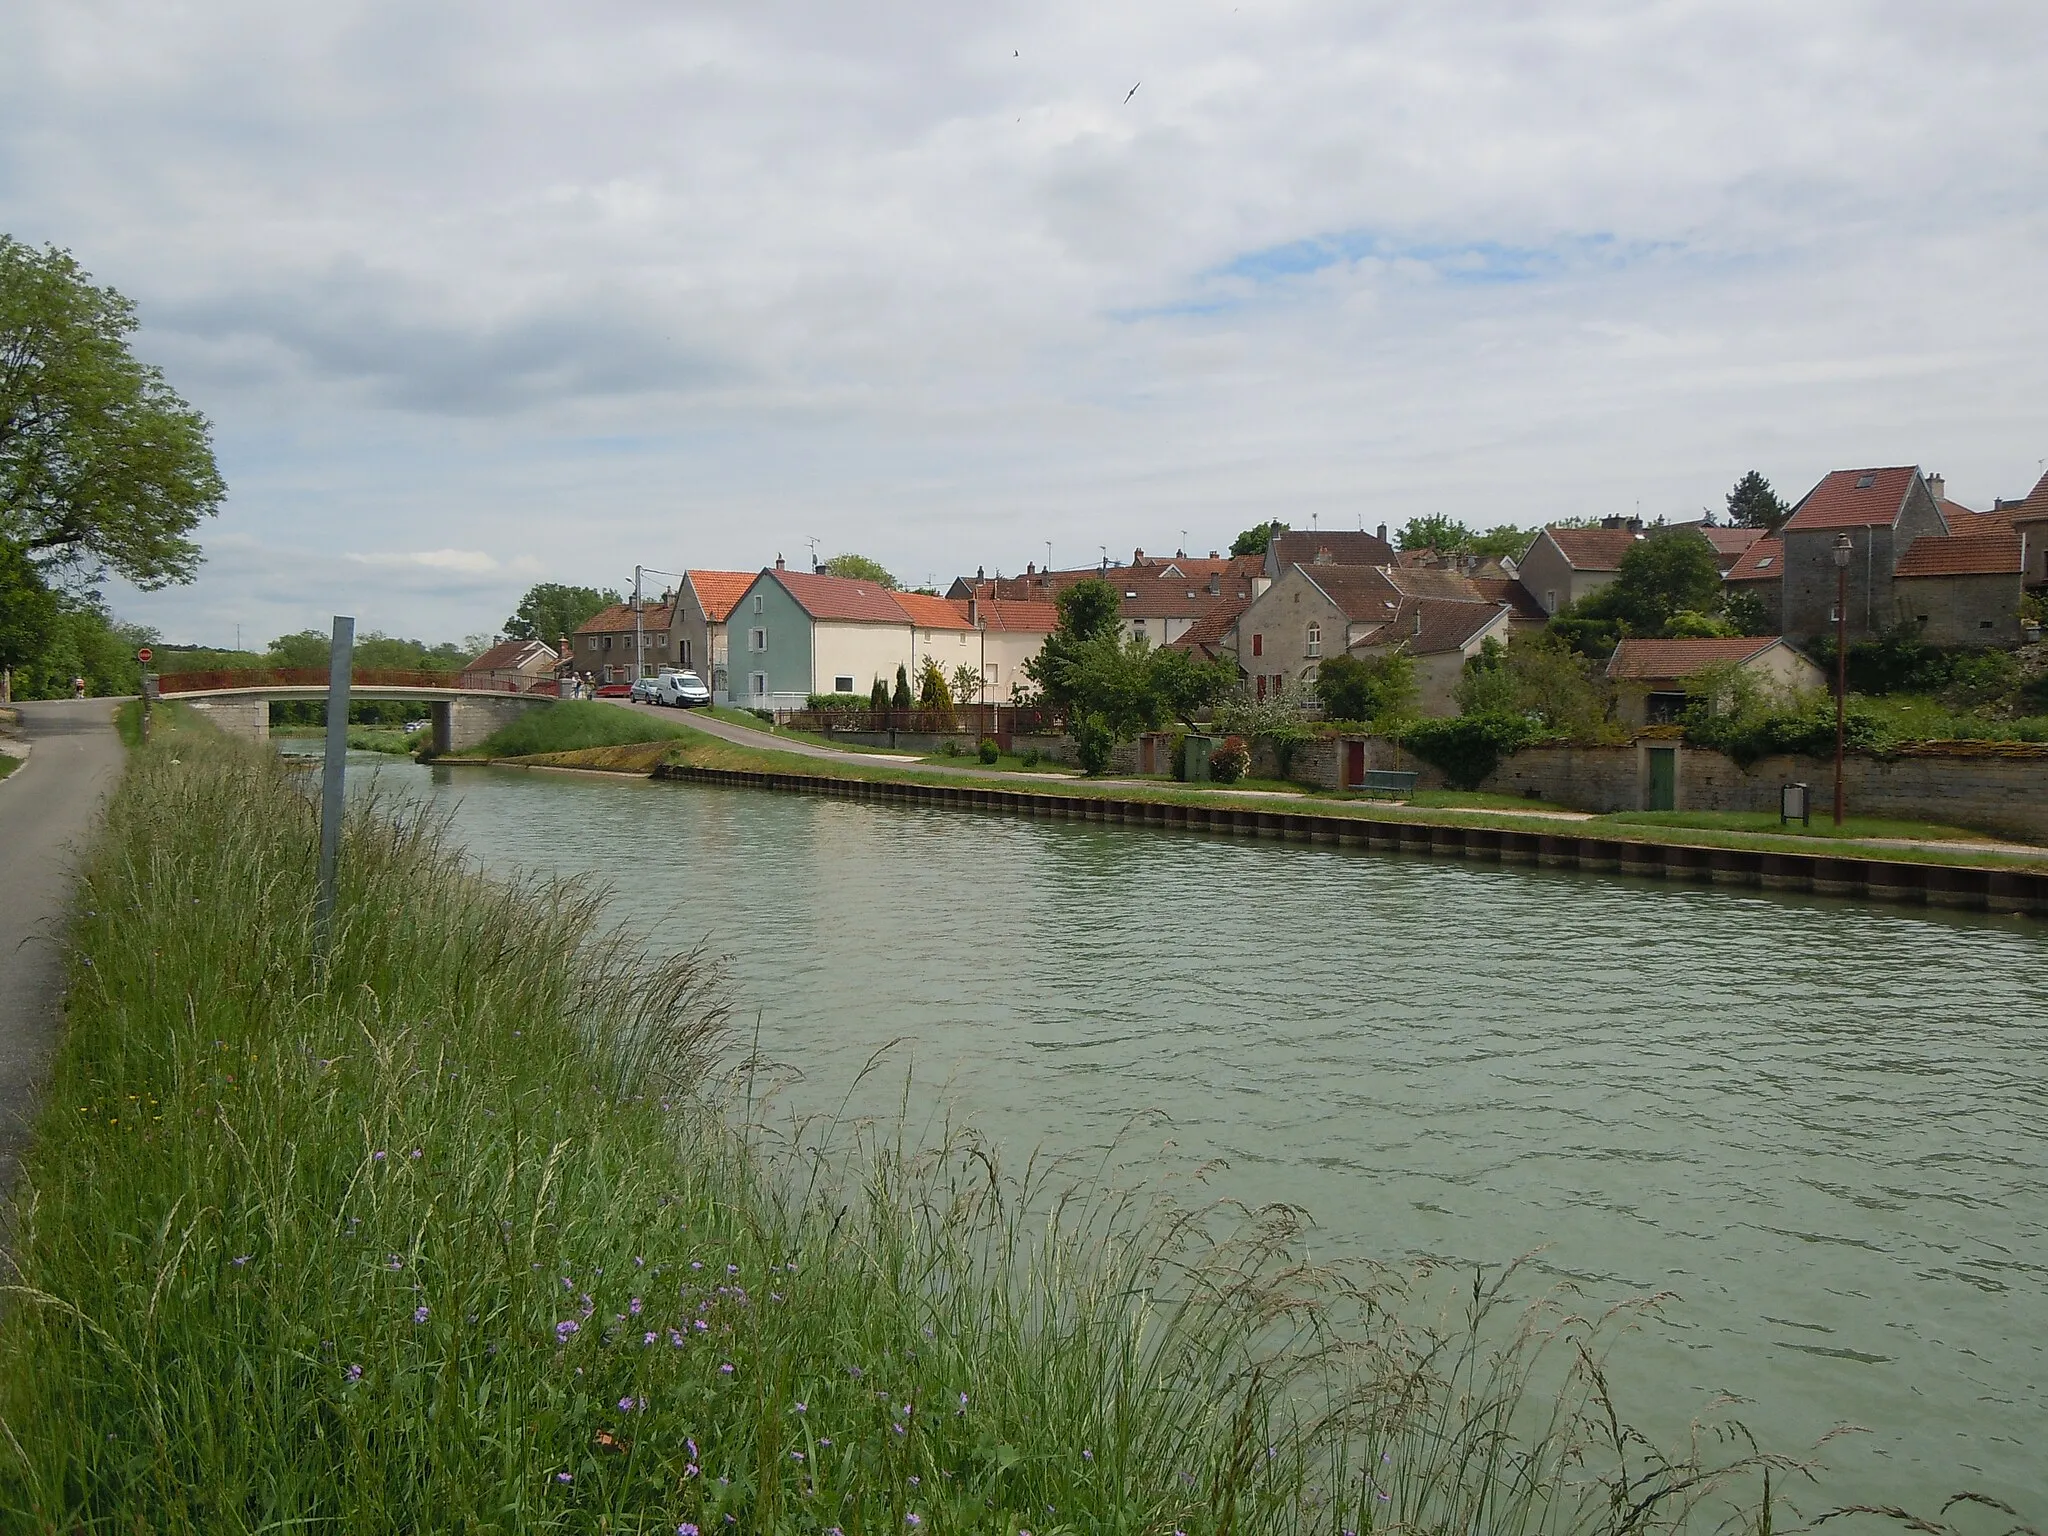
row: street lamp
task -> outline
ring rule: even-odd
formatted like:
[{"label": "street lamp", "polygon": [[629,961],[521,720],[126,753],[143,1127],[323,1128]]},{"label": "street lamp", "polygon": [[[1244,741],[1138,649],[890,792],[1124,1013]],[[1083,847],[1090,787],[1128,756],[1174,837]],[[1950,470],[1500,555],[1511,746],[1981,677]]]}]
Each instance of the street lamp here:
[{"label": "street lamp", "polygon": [[1844,818],[1844,792],[1843,783],[1845,740],[1847,580],[1847,572],[1853,553],[1852,538],[1847,532],[1838,533],[1831,555],[1838,572],[1838,601],[1836,607],[1837,650],[1836,715],[1833,815],[1834,826],[1841,828]]}]

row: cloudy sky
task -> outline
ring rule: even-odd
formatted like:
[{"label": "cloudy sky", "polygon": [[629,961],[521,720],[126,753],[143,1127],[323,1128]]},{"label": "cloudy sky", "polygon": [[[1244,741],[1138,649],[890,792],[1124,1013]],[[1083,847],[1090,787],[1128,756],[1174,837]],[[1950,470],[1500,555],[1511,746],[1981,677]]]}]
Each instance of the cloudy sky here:
[{"label": "cloudy sky", "polygon": [[195,586],[114,601],[177,640],[257,640],[353,611],[360,626],[439,639],[493,628],[535,579],[628,585],[634,565],[739,567],[858,549],[913,581],[1143,548],[1209,550],[1261,518],[1355,528],[1441,511],[1480,526],[1595,513],[1694,516],[1752,466],[1794,496],[1832,466],[1919,462],[1971,506],[2026,493],[2048,449],[2048,7],[2035,0],[1785,0],[1067,3],[431,4],[12,0],[0,13],[0,231],[64,247],[143,308],[138,348],[211,417],[230,494]]}]

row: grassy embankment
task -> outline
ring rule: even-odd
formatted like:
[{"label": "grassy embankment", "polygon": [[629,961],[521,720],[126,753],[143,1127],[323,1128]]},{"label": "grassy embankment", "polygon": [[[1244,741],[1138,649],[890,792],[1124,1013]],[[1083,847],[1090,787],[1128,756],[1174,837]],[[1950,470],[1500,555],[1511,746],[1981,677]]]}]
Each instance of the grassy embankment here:
[{"label": "grassy embankment", "polygon": [[0,780],[3,780],[13,773],[19,767],[22,760],[9,754],[0,753]]},{"label": "grassy embankment", "polygon": [[[1913,823],[1852,819],[1840,837],[1818,816],[1810,829],[1777,830],[1774,817],[1751,818],[1738,813],[1676,813],[1683,822],[1665,821],[1666,813],[1624,813],[1566,820],[1525,814],[1524,802],[1501,796],[1478,797],[1515,806],[1514,810],[1428,802],[1446,800],[1462,802],[1476,797],[1420,795],[1409,804],[1307,791],[1294,785],[1297,803],[1267,797],[1271,792],[1181,785],[1164,780],[1094,781],[1071,778],[1045,787],[1056,794],[1213,805],[1256,803],[1366,819],[1504,828],[1537,833],[1569,833],[1662,844],[1812,853],[1817,839],[1826,839],[1829,851],[1911,862],[2048,869],[2048,851],[2011,853],[1966,848],[1917,847],[1869,841],[1881,837],[1927,837],[1930,841],[1988,837],[1985,833]],[[826,760],[751,748],[697,735],[676,741],[663,756],[665,761],[726,770],[957,784],[963,776],[906,765]],[[990,780],[991,786],[1017,788],[1017,781]],[[1769,832],[1749,830],[1758,820],[1774,828]]]},{"label": "grassy embankment", "polygon": [[[573,888],[497,886],[463,869],[424,819],[351,821],[330,961],[316,963],[311,912],[315,813],[274,756],[171,717],[135,758],[85,873],[65,1034],[13,1211],[16,1276],[0,1324],[0,1526],[27,1531],[216,1531],[1025,1532],[1643,1531],[1674,1524],[1708,1490],[1693,1454],[1662,1462],[1612,1425],[1589,1325],[1546,1310],[1497,1335],[1482,1318],[1403,1327],[1400,1277],[1300,1266],[1289,1212],[1268,1212],[1212,1247],[1204,1220],[1010,1184],[971,1138],[917,1154],[885,1132],[773,1154],[706,1074],[722,1023],[714,974],[694,955],[656,963],[601,930],[597,900]],[[1702,1443],[1747,1464],[1719,1496],[1751,1489],[1758,1462],[1710,1435]]]},{"label": "grassy embankment", "polygon": [[478,745],[459,755],[465,757],[509,759],[675,739],[688,730],[683,725],[597,700],[571,700],[528,711]]}]

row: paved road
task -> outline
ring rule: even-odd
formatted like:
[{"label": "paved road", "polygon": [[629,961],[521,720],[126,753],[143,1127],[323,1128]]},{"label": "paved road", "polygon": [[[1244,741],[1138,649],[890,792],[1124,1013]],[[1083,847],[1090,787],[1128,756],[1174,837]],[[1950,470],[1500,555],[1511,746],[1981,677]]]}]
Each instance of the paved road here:
[{"label": "paved road", "polygon": [[36,702],[19,705],[32,749],[27,761],[0,784],[0,1194],[10,1190],[55,1041],[64,972],[62,943],[74,887],[76,862],[96,822],[98,809],[121,769],[124,751],[111,722],[116,700]]}]

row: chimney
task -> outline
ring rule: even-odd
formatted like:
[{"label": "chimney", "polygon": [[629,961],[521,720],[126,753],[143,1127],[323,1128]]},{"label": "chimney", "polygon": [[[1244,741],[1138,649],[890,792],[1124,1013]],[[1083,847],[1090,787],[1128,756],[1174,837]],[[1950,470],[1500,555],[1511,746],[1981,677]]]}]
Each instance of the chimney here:
[{"label": "chimney", "polygon": [[976,579],[978,583],[986,579],[985,571],[985,567],[978,566]]},{"label": "chimney", "polygon": [[1213,596],[1220,595],[1221,588],[1220,583],[1220,574],[1212,573],[1208,580],[1208,593]]},{"label": "chimney", "polygon": [[1144,551],[1140,548],[1135,549],[1132,563],[1133,567],[1142,566],[1144,559]]},{"label": "chimney", "polygon": [[981,625],[981,618],[978,596],[971,596],[968,600],[968,621],[971,628],[979,629]]},{"label": "chimney", "polygon": [[1388,538],[1388,526],[1385,524],[1379,524],[1377,528],[1376,536],[1380,542],[1385,543]]},{"label": "chimney", "polygon": [[1219,554],[1217,550],[1213,549],[1208,554],[1208,559],[1213,560],[1211,561],[1219,559]]},{"label": "chimney", "polygon": [[781,571],[785,569],[785,561],[783,555],[778,552],[775,562],[775,569]]},{"label": "chimney", "polygon": [[1928,488],[1937,502],[1945,500],[1945,480],[1943,476],[1937,473],[1929,473],[1925,478]]}]

